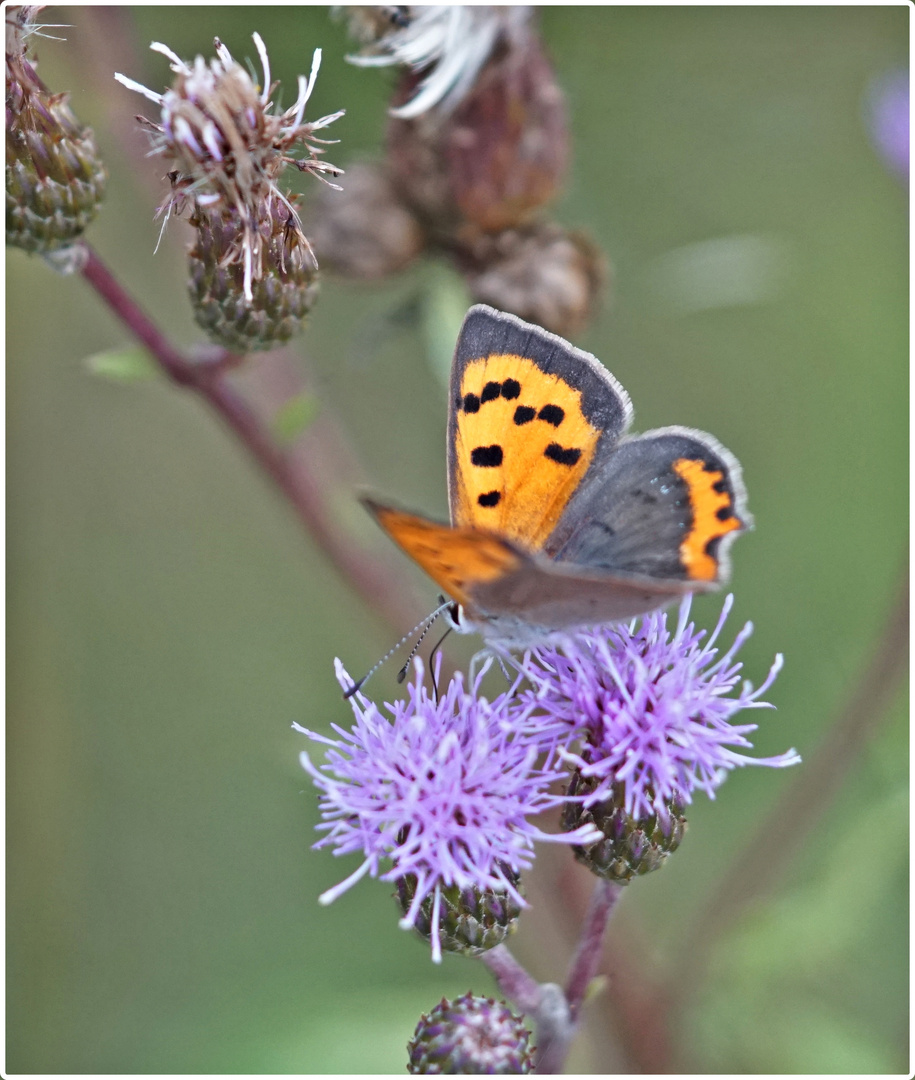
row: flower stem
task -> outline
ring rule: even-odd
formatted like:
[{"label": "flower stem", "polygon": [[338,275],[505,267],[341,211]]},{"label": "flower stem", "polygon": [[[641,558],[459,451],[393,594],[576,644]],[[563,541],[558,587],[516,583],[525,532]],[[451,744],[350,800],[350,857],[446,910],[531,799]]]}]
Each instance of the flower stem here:
[{"label": "flower stem", "polygon": [[309,470],[294,468],[291,457],[279,448],[256,413],[225,377],[235,358],[229,353],[202,361],[191,360],[172,344],[124,288],[90,245],[85,244],[86,261],[81,270],[84,278],[137,339],[147,348],[162,369],[175,384],[197,392],[236,436],[291,503],[304,527],[345,580],[359,593],[373,611],[378,611],[391,626],[399,629],[416,621],[416,607],[394,575],[354,545],[334,520],[321,483]]},{"label": "flower stem", "polygon": [[554,1074],[560,1072],[566,1058],[583,1002],[601,961],[603,937],[611,914],[621,891],[621,887],[601,880],[594,890],[570,970],[565,991],[553,983],[540,984],[518,963],[505,946],[500,945],[480,957],[497,980],[500,988],[513,1003],[535,1021],[537,1029],[536,1072]]},{"label": "flower stem", "polygon": [[602,956],[603,939],[609,919],[624,887],[611,882],[599,880],[593,892],[575,955],[571,964],[565,990],[573,1023],[577,1019],[589,987],[598,971]]},{"label": "flower stem", "polygon": [[482,962],[490,969],[503,993],[524,1013],[536,1023],[535,1073],[558,1073],[566,1056],[574,1030],[569,1007],[561,987],[551,983],[539,984],[518,962],[504,945],[499,945],[481,956]]},{"label": "flower stem", "polygon": [[498,983],[500,988],[523,1012],[535,1014],[540,1002],[541,986],[514,957],[505,945],[498,945],[481,955],[480,959],[488,967]]}]

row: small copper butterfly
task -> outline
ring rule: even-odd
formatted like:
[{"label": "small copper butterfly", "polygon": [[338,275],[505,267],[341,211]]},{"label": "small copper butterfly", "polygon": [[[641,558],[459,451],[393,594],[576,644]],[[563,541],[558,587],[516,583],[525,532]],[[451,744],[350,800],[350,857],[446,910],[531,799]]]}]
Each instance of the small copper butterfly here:
[{"label": "small copper butterfly", "polygon": [[480,632],[490,645],[523,648],[561,631],[631,618],[663,606],[690,592],[715,589],[727,578],[729,544],[751,525],[738,460],[709,434],[675,425],[636,435],[626,434],[634,413],[627,392],[595,357],[537,326],[480,304],[465,316],[452,362],[447,440],[450,526],[367,499],[363,501],[384,529],[458,605],[451,618],[459,630]]}]

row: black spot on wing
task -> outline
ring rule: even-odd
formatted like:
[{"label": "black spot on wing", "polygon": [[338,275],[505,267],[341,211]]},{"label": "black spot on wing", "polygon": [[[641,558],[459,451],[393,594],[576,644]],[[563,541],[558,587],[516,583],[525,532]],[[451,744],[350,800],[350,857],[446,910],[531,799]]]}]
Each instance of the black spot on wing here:
[{"label": "black spot on wing", "polygon": [[484,385],[480,398],[481,402],[484,403],[496,399],[501,396],[502,390],[502,386],[499,382],[493,381],[489,381]]},{"label": "black spot on wing", "polygon": [[517,399],[520,395],[521,389],[521,385],[517,380],[509,378],[503,381],[501,393],[502,397],[509,400]]},{"label": "black spot on wing", "polygon": [[575,465],[581,457],[582,451],[577,448],[564,448],[556,443],[552,443],[547,446],[544,452],[545,457],[559,464],[570,467]]},{"label": "black spot on wing", "polygon": [[548,423],[557,428],[564,420],[565,412],[561,407],[554,404],[548,404],[542,407],[538,415],[539,419]]},{"label": "black spot on wing", "polygon": [[731,507],[728,505],[719,508],[716,512],[716,516],[719,521],[725,522],[731,520],[734,515],[733,515]]},{"label": "black spot on wing", "polygon": [[516,408],[514,415],[514,423],[520,426],[530,422],[536,417],[536,410],[529,406],[521,405]]},{"label": "black spot on wing", "polygon": [[477,500],[479,505],[485,507],[493,507],[497,505],[501,498],[501,493],[498,491],[491,491],[479,495]]},{"label": "black spot on wing", "polygon": [[474,448],[471,452],[471,461],[473,465],[485,468],[491,468],[500,466],[503,461],[503,451],[501,446],[497,444],[487,446],[479,446]]},{"label": "black spot on wing", "polygon": [[481,402],[479,397],[472,393],[467,393],[463,399],[463,410],[468,413],[475,413],[479,411]]}]

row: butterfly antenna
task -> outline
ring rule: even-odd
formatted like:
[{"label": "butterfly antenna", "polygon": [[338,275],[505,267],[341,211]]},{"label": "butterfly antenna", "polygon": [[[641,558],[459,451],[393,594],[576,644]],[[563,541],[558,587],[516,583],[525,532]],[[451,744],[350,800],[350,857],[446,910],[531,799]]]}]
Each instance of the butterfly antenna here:
[{"label": "butterfly antenna", "polygon": [[402,682],[406,674],[407,669],[420,643],[431,625],[450,605],[451,601],[443,603],[408,633],[383,656],[368,672],[344,693],[344,699],[347,700],[360,691],[374,673],[399,649],[416,634],[420,633],[419,640],[411,652],[407,662],[398,675],[398,682]]},{"label": "butterfly antenna", "polygon": [[448,628],[430,652],[430,672],[432,683],[434,700],[438,702],[438,688],[435,675],[434,660],[435,655],[444,641],[454,628],[453,626],[449,626]]},{"label": "butterfly antenna", "polygon": [[[428,618],[425,626],[417,641],[399,672],[397,676],[398,684],[402,683],[406,677],[413,659],[432,624],[445,608],[451,607],[453,602],[440,595],[440,605]],[[451,628],[449,629],[431,652],[430,657],[434,656],[435,651],[447,635]],[[435,683],[434,672],[429,671],[432,676],[433,688],[435,690]]]}]

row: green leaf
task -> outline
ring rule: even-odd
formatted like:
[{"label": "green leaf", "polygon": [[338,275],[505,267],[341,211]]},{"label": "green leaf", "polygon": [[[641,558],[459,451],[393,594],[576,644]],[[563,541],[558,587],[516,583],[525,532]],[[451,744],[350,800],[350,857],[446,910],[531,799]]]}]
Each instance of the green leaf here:
[{"label": "green leaf", "polygon": [[421,321],[428,362],[434,373],[447,388],[455,345],[462,322],[471,304],[471,299],[463,278],[448,268],[432,264],[424,280],[421,307]]},{"label": "green leaf", "polygon": [[310,424],[317,417],[319,410],[319,401],[306,391],[287,400],[278,411],[273,420],[273,428],[276,438],[285,445],[292,443]]},{"label": "green leaf", "polygon": [[162,373],[146,350],[137,346],[103,352],[88,356],[84,361],[85,368],[91,374],[115,382],[130,383],[153,378]]}]

